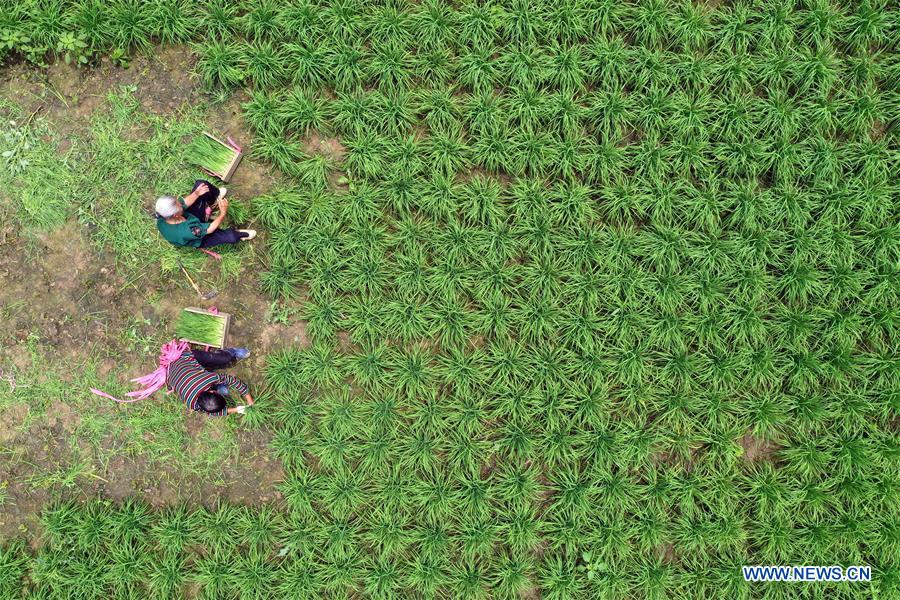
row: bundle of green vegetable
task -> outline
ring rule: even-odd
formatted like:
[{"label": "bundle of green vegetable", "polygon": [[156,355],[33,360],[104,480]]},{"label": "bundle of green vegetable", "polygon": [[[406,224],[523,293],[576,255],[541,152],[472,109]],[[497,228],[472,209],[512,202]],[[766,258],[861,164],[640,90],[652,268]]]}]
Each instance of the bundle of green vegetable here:
[{"label": "bundle of green vegetable", "polygon": [[195,312],[184,308],[176,325],[176,334],[179,339],[209,346],[222,347],[224,343],[226,320],[223,316]]},{"label": "bundle of green vegetable", "polygon": [[236,153],[234,149],[225,145],[206,134],[202,134],[195,137],[187,150],[187,160],[202,167],[221,178],[225,177]]}]

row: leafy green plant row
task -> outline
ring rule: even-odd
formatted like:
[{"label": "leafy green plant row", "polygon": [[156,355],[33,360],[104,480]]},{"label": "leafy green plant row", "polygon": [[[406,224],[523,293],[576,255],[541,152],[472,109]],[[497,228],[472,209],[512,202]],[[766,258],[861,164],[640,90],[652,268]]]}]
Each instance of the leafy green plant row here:
[{"label": "leafy green plant row", "polygon": [[553,48],[545,53],[536,53],[530,48],[494,46],[461,49],[458,55],[447,50],[414,54],[405,48],[392,45],[367,47],[340,42],[279,45],[271,42],[248,43],[216,41],[197,44],[198,72],[206,86],[230,88],[242,83],[251,83],[258,91],[289,82],[309,90],[328,88],[343,92],[373,86],[385,91],[399,92],[421,87],[451,86],[483,93],[494,88],[523,86],[527,92],[539,87],[570,93],[589,87],[661,91],[679,81],[716,93],[750,93],[762,87],[781,93],[815,93],[816,89],[830,89],[845,77],[856,86],[884,86],[897,76],[886,61],[856,55],[843,64],[837,56],[822,56],[818,50],[802,46],[785,51],[764,50],[741,53],[733,60],[727,52],[712,55],[700,63],[693,52],[633,50],[618,40]]},{"label": "leafy green plant row", "polygon": [[[834,83],[840,78],[837,49],[852,56],[855,75],[883,77],[887,68],[864,57],[866,53],[887,48],[897,31],[883,0],[862,2],[845,8],[817,2],[801,10],[784,1],[758,7],[744,5],[704,8],[687,1],[675,3],[571,0],[563,3],[511,0],[493,3],[467,2],[457,6],[438,0],[418,4],[403,2],[276,2],[269,0],[243,2],[166,0],[144,4],[135,0],[6,2],[0,26],[1,46],[41,64],[48,52],[82,64],[98,53],[117,48],[117,58],[130,49],[148,50],[154,42],[171,43],[198,42],[201,74],[208,84],[238,85],[246,71],[257,86],[266,87],[289,75],[314,86],[327,85],[341,89],[374,81],[389,87],[408,84],[414,76],[430,83],[453,81],[479,88],[499,84],[499,73],[506,72],[506,83],[544,79],[571,90],[587,83],[609,85],[611,77],[651,76],[669,63],[659,53],[677,51],[687,73],[705,70],[693,65],[706,52],[723,64],[720,77],[739,83],[748,82],[747,65],[766,73],[767,86],[794,79],[798,85]],[[618,36],[629,31],[629,44]]]},{"label": "leafy green plant row", "polygon": [[[874,431],[882,430],[897,404],[889,350],[868,354],[848,348],[835,348],[833,357],[801,347],[774,352],[763,346],[733,354],[726,351],[691,352],[674,350],[662,353],[636,342],[616,350],[611,342],[596,347],[610,353],[597,355],[592,348],[572,351],[548,341],[549,349],[532,348],[519,343],[499,340],[475,351],[451,346],[441,352],[368,343],[346,354],[334,350],[324,343],[313,344],[310,350],[272,355],[268,369],[278,380],[273,384],[279,392],[290,391],[291,387],[325,387],[343,382],[367,386],[379,394],[391,393],[428,399],[455,389],[467,400],[492,396],[510,400],[509,410],[525,397],[538,401],[556,401],[564,410],[575,410],[581,401],[607,402],[625,412],[640,411],[642,406],[709,407],[703,419],[739,410],[746,415],[741,427],[771,436],[790,427],[793,406],[814,411],[808,417],[818,422],[846,405],[852,423],[870,420]],[[868,380],[862,380],[851,367],[869,368]],[[681,419],[699,418],[703,412],[686,414],[674,413]]]},{"label": "leafy green plant row", "polygon": [[[544,179],[585,184],[563,193],[578,193],[591,202],[592,213],[617,218],[617,211],[640,213],[667,208],[666,204],[689,202],[700,208],[703,202],[719,205],[719,219],[727,213],[726,204],[744,202],[753,213],[736,212],[727,221],[778,218],[787,211],[804,212],[803,202],[814,208],[814,196],[838,192],[848,197],[845,203],[830,201],[828,209],[844,211],[886,199],[891,190],[888,175],[892,152],[885,141],[865,142],[836,149],[819,137],[791,146],[788,152],[777,145],[720,141],[696,143],[690,148],[677,141],[648,140],[623,147],[613,142],[600,143],[587,136],[571,137],[520,132],[507,137],[467,136],[458,131],[420,137],[390,138],[371,133],[350,134],[342,138],[345,154],[340,158],[304,149],[302,139],[264,131],[252,147],[253,156],[269,162],[304,185],[319,190],[334,186],[340,172],[357,184],[364,181],[386,185],[384,193],[431,192],[422,186],[430,179],[447,188],[474,170],[500,177]],[[763,209],[774,202],[775,213],[770,217]],[[788,202],[778,207],[779,198],[788,197]]]},{"label": "leafy green plant row", "polygon": [[[453,258],[551,260],[562,265],[595,266],[602,260],[621,268],[632,257],[648,268],[674,267],[684,261],[737,275],[741,263],[780,265],[797,259],[819,265],[839,263],[890,263],[898,249],[893,226],[885,223],[892,213],[883,187],[865,192],[861,183],[831,188],[839,200],[781,186],[769,189],[680,187],[668,191],[636,183],[602,189],[563,182],[549,190],[541,180],[521,181],[521,187],[504,189],[488,178],[475,177],[463,186],[440,174],[411,180],[389,179],[379,184],[354,186],[346,193],[324,193],[316,189],[286,191],[259,198],[252,212],[268,227],[281,233],[294,229],[294,256],[304,256],[315,250],[380,251],[395,250],[437,252],[450,241]],[[656,252],[659,240],[669,242],[665,250]],[[843,224],[853,224],[851,232]]]},{"label": "leafy green plant row", "polygon": [[[891,264],[898,251],[890,227],[880,226],[890,211],[877,195],[838,207],[811,198],[790,208],[781,203],[798,197],[767,192],[728,196],[667,196],[646,207],[637,202],[610,207],[588,187],[562,185],[548,191],[540,181],[524,181],[506,190],[490,180],[476,177],[460,186],[440,177],[416,181],[402,196],[389,185],[358,186],[343,194],[285,191],[255,201],[254,215],[273,232],[269,248],[274,267],[291,269],[312,290],[380,294],[391,289],[407,295],[448,290],[482,303],[496,296],[525,295],[535,288],[551,303],[562,296],[585,299],[590,306],[630,297],[638,305],[670,312],[687,303],[697,310],[747,303],[768,313],[761,301],[800,307],[848,307],[847,302],[879,310],[894,297]],[[855,223],[855,233],[848,232],[831,221]],[[649,217],[655,225],[636,226]],[[808,223],[809,230],[793,229]]]},{"label": "leafy green plant row", "polygon": [[[687,252],[692,245],[709,245],[709,237],[718,238],[724,250],[784,260],[778,249],[788,248],[825,257],[843,254],[845,258],[890,258],[896,250],[891,223],[890,185],[887,173],[880,169],[871,180],[844,173],[840,180],[804,187],[789,183],[762,187],[749,181],[672,181],[665,188],[654,182],[617,178],[608,185],[527,177],[515,180],[512,186],[477,172],[462,180],[437,171],[407,175],[390,170],[382,180],[352,182],[348,190],[326,190],[307,181],[254,203],[254,212],[270,228],[302,227],[298,244],[310,239],[331,240],[331,245],[363,235],[379,248],[388,240],[406,238],[413,242],[429,243],[433,237],[457,235],[474,244],[492,242],[501,253],[522,245],[528,237],[547,240],[579,238],[585,252],[613,251],[637,254],[654,249],[650,238],[673,238],[672,251]],[[751,238],[764,237],[765,244],[750,243]],[[466,252],[466,245],[460,242],[460,251]]]},{"label": "leafy green plant row", "polygon": [[[647,93],[615,91],[565,92],[539,89],[525,83],[497,92],[464,93],[449,87],[417,88],[410,91],[384,92],[378,90],[339,92],[334,97],[299,86],[254,90],[245,108],[245,118],[260,134],[276,134],[286,130],[304,135],[312,131],[352,136],[373,132],[394,137],[394,144],[424,127],[434,134],[466,133],[475,141],[487,136],[505,140],[514,139],[518,129],[565,139],[584,137],[627,146],[648,140],[671,143],[697,137],[709,145],[727,141],[760,140],[768,145],[791,142],[797,145],[814,146],[851,136],[870,143],[881,138],[874,129],[885,123],[897,107],[891,97],[874,87],[844,87],[825,98],[816,93],[791,97],[778,92],[762,97],[740,90],[727,90],[724,95],[696,85],[697,93],[676,88],[682,83],[674,77],[668,84],[653,88]],[[640,134],[640,139],[627,140],[628,134]]]},{"label": "leafy green plant row", "polygon": [[364,40],[373,45],[387,44],[408,47],[416,43],[427,49],[509,42],[526,45],[567,45],[590,38],[596,31],[605,36],[618,30],[630,31],[636,44],[646,47],[674,47],[694,51],[712,49],[732,51],[758,47],[779,48],[796,40],[818,49],[835,43],[853,51],[888,43],[893,29],[883,1],[873,1],[843,8],[814,2],[804,10],[794,10],[790,3],[776,2],[761,8],[741,5],[710,9],[687,2],[592,2],[577,0],[562,2],[511,0],[491,3],[465,2],[457,6],[438,0],[421,3],[365,1],[339,2],[276,2],[269,0],[230,2],[220,0],[198,3],[177,0],[143,3],[132,0],[116,0],[109,2],[50,0],[7,4],[5,27],[23,32],[36,43],[52,48],[66,32],[75,30],[94,46],[148,47],[154,39],[166,43],[184,42],[205,35],[243,35],[260,43],[294,41],[299,44],[318,42],[324,37],[342,41]]},{"label": "leafy green plant row", "polygon": [[[613,302],[570,306],[565,300],[524,302],[519,305],[499,297],[468,307],[455,296],[430,301],[427,296],[364,296],[359,300],[321,292],[309,299],[300,316],[308,320],[309,335],[327,344],[343,331],[353,343],[367,345],[380,343],[409,344],[425,339],[446,351],[462,350],[478,342],[515,351],[528,344],[554,344],[544,359],[558,368],[569,362],[567,369],[579,369],[578,364],[593,362],[599,372],[607,371],[627,381],[640,380],[665,387],[719,385],[718,377],[729,377],[729,389],[737,383],[774,386],[786,380],[803,389],[826,383],[837,385],[863,382],[866,378],[858,369],[891,369],[890,341],[894,330],[885,313],[870,314],[835,310],[816,320],[809,311],[782,309],[768,313],[741,303],[695,318],[683,318],[676,313],[651,309],[603,318],[594,317],[592,311],[613,309]],[[280,280],[278,270],[265,273],[266,286],[291,286],[295,279]],[[744,311],[750,322],[720,325],[714,321]],[[829,319],[841,328],[830,328]],[[292,288],[281,290],[290,296]]]}]

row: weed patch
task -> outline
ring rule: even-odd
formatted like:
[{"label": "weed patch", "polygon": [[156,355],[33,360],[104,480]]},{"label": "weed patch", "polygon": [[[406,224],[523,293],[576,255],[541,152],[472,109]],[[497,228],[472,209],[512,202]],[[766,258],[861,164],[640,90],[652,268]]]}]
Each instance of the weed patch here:
[{"label": "weed patch", "polygon": [[60,154],[58,150],[61,140],[48,129],[45,121],[36,115],[24,115],[13,106],[0,107],[6,120],[0,134],[0,186],[5,203],[16,204],[15,214],[21,226],[44,230],[54,229],[60,226],[71,216],[78,197],[76,168],[73,159],[74,149],[71,145]]},{"label": "weed patch", "polygon": [[[57,149],[62,142],[38,115],[30,121],[13,105],[6,105],[5,111],[11,122],[5,130],[3,146],[13,152],[0,174],[4,190],[0,197],[24,227],[39,230],[55,229],[73,216],[91,229],[93,239],[99,248],[111,250],[123,271],[143,273],[148,265],[158,265],[161,273],[171,275],[179,272],[178,261],[195,271],[203,267],[206,258],[198,252],[176,248],[162,240],[155,229],[152,203],[156,196],[190,189],[195,179],[207,177],[201,172],[188,167],[190,151],[184,140],[203,131],[199,109],[187,109],[174,120],[142,112],[132,90],[121,89],[106,96],[108,110],[94,119],[85,135],[70,141],[62,154]],[[223,281],[234,277],[248,249],[225,249],[219,274]],[[246,206],[237,201],[235,216],[246,217]]]}]

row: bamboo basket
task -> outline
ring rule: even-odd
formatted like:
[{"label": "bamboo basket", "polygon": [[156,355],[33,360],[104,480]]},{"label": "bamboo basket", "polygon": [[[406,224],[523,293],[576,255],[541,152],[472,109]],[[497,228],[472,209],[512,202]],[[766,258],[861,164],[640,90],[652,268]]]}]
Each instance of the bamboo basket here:
[{"label": "bamboo basket", "polygon": [[[221,348],[225,348],[230,327],[231,315],[228,313],[214,313],[208,310],[196,307],[185,307],[184,310],[190,312],[201,314],[209,315],[225,319],[225,325],[223,331],[222,337],[219,344],[213,344],[209,346],[221,349]],[[195,345],[206,346],[208,343],[182,338],[179,340]]]}]

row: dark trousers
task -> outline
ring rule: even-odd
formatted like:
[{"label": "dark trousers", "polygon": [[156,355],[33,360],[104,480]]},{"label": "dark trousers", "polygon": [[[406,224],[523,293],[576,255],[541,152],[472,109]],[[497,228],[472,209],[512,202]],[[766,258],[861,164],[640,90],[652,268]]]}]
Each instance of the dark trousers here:
[{"label": "dark trousers", "polygon": [[[206,212],[208,207],[212,205],[218,198],[219,190],[216,186],[209,182],[204,180],[196,180],[194,185],[192,191],[196,190],[200,185],[205,183],[208,187],[209,191],[201,196],[190,206],[185,211],[197,217],[202,222],[209,222]],[[200,246],[204,248],[224,244],[232,244],[236,243],[247,236],[232,228],[225,229],[219,228],[203,237]]]},{"label": "dark trousers", "polygon": [[191,352],[200,365],[206,369],[211,370],[215,370],[227,368],[233,366],[236,361],[234,357],[230,352],[221,349],[217,349],[206,351],[196,349],[192,349]]}]

